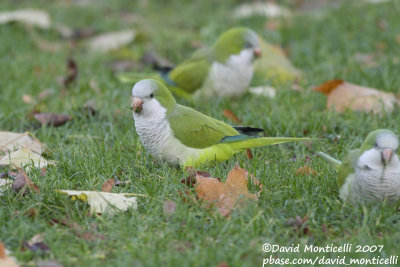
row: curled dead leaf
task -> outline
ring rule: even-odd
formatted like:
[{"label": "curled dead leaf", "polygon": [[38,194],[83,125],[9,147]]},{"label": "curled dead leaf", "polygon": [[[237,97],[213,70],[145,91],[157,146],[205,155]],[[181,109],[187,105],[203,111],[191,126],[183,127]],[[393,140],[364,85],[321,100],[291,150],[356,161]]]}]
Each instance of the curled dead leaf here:
[{"label": "curled dead leaf", "polygon": [[72,117],[68,115],[64,114],[44,113],[36,113],[38,114],[34,114],[34,118],[38,121],[43,125],[48,126],[53,126],[55,127],[60,126],[73,119],[72,118]]},{"label": "curled dead leaf", "polygon": [[223,111],[223,115],[230,120],[235,123],[239,123],[243,122],[233,113],[233,111],[226,109],[224,110]]},{"label": "curled dead leaf", "polygon": [[23,169],[18,167],[18,173],[13,184],[12,185],[12,189],[16,192],[23,192],[20,194],[24,195],[26,193],[26,189],[29,188],[31,190],[37,192],[35,193],[40,193],[40,191],[37,185],[33,183],[29,177]]},{"label": "curled dead leaf", "polygon": [[98,35],[93,37],[88,40],[88,44],[91,51],[100,52],[107,52],[113,50],[115,50],[124,46],[127,45],[133,41],[136,35],[135,31],[131,30],[125,30],[121,31],[115,32],[110,32]]},{"label": "curled dead leaf", "polygon": [[21,133],[8,132],[0,131],[0,150],[4,152],[11,152],[20,149],[24,147],[28,148],[34,152],[38,154],[42,154],[43,150],[45,149],[45,145],[38,140],[33,134],[29,132]]},{"label": "curled dead leaf", "polygon": [[28,249],[34,252],[40,251],[40,252],[44,253],[50,251],[50,249],[48,245],[44,243],[44,239],[42,235],[40,234],[36,234],[28,241],[23,243],[23,249]]},{"label": "curled dead leaf", "polygon": [[307,166],[304,166],[300,167],[300,168],[296,170],[295,174],[300,176],[315,175],[318,173],[311,168],[312,167]]},{"label": "curled dead leaf", "polygon": [[0,241],[0,266],[9,267],[19,267],[19,266],[16,262],[14,258],[8,257],[6,251],[5,246]]},{"label": "curled dead leaf", "polygon": [[356,111],[371,112],[375,114],[380,114],[383,112],[391,112],[398,101],[393,93],[385,92],[349,83],[342,80],[331,80],[313,89],[315,91],[321,92],[327,95],[327,108],[341,113],[348,109]]},{"label": "curled dead leaf", "polygon": [[75,81],[78,75],[78,67],[75,61],[71,58],[70,57],[67,61],[67,75],[63,79],[62,81],[64,86],[66,87],[70,84]]},{"label": "curled dead leaf", "polygon": [[210,177],[204,177],[200,175],[196,175],[195,193],[196,193],[199,200],[208,208],[213,206],[217,207],[221,215],[225,216],[229,214],[231,210],[245,203],[245,200],[251,199],[256,201],[258,199],[257,195],[249,193],[247,186],[248,186],[248,174],[247,170],[243,169],[236,165],[228,174],[226,182],[220,182],[218,179]]},{"label": "curled dead leaf", "polygon": [[103,186],[102,187],[102,192],[111,192],[111,191],[113,187],[116,183],[115,179],[113,178],[110,179],[104,182]]}]

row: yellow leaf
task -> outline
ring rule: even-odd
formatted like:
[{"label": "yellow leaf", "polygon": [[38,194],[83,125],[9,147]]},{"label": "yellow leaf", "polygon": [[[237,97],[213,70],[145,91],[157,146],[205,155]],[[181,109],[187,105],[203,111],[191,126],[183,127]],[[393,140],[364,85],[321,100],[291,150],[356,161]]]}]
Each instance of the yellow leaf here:
[{"label": "yellow leaf", "polygon": [[51,27],[51,22],[49,14],[47,12],[40,10],[26,9],[21,10],[9,11],[4,12],[0,12],[0,24],[4,24],[12,22],[19,22],[30,25],[45,29],[47,29]]},{"label": "yellow leaf", "polygon": [[24,147],[23,148],[5,155],[0,159],[0,166],[5,165],[9,165],[12,167],[22,167],[22,168],[26,166],[29,170],[30,167],[29,164],[32,164],[33,167],[38,168],[43,168],[47,166],[48,165],[55,165],[55,161],[48,161],[28,148]]},{"label": "yellow leaf", "polygon": [[115,50],[124,46],[127,45],[133,41],[136,35],[135,31],[131,30],[124,30],[122,31],[105,33],[91,38],[88,42],[89,47],[92,51],[99,52],[107,52],[113,50]]},{"label": "yellow leaf", "polygon": [[109,212],[110,214],[114,214],[119,211],[125,211],[129,208],[137,209],[137,197],[129,197],[128,199],[129,194],[127,194],[119,193],[121,194],[104,192],[90,191],[86,191],[64,190],[58,190],[59,192],[67,194],[71,196],[74,196],[78,198],[83,201],[87,201],[90,206],[90,211],[92,214],[99,213]]},{"label": "yellow leaf", "polygon": [[10,132],[0,131],[0,150],[6,152],[11,152],[19,149],[23,147],[29,148],[29,149],[38,154],[42,154],[44,149],[45,149],[45,145],[40,142],[34,135],[29,132],[22,133],[18,133]]}]

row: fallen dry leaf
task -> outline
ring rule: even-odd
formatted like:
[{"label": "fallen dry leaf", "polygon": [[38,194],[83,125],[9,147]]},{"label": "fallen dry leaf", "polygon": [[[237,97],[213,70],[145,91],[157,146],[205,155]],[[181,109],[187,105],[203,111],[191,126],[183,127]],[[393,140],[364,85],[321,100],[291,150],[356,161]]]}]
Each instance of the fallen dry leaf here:
[{"label": "fallen dry leaf", "polygon": [[396,102],[398,101],[395,96],[391,93],[380,91],[376,89],[361,86],[349,83],[342,80],[332,80],[312,89],[316,91],[323,93],[327,96],[327,108],[330,109],[335,110],[340,113],[348,109],[356,111],[371,112],[375,114],[381,114],[383,111],[388,112],[392,111]]},{"label": "fallen dry leaf", "polygon": [[245,18],[253,16],[263,16],[271,18],[284,17],[290,16],[291,14],[290,10],[273,2],[252,2],[254,3],[249,3],[243,4],[239,6],[233,11],[233,15],[238,18]]},{"label": "fallen dry leaf", "polygon": [[309,229],[306,224],[306,223],[308,220],[308,215],[305,215],[303,218],[297,215],[296,218],[290,218],[286,223],[287,226],[290,226],[294,228],[294,230],[298,235],[299,236],[308,235],[312,235],[311,231]]},{"label": "fallen dry leaf", "polygon": [[248,192],[248,175],[247,170],[243,169],[236,165],[228,174],[226,182],[220,182],[218,179],[210,177],[204,177],[200,175],[196,175],[195,191],[200,201],[206,205],[206,207],[216,206],[221,215],[225,216],[229,214],[232,209],[244,203],[244,200],[250,199],[253,200],[258,200],[257,196]]},{"label": "fallen dry leaf", "polygon": [[133,194],[129,194],[119,193],[121,194],[104,192],[90,191],[86,191],[64,190],[58,190],[59,192],[64,193],[79,199],[83,201],[87,201],[90,206],[90,211],[92,214],[109,212],[110,214],[114,214],[119,211],[125,211],[129,208],[137,209],[137,197],[125,197]]},{"label": "fallen dry leaf", "polygon": [[28,242],[24,242],[23,245],[23,249],[28,249],[34,252],[39,251],[43,253],[43,252],[47,252],[51,250],[50,249],[48,245],[44,243],[44,239],[42,235],[43,234],[35,234]]},{"label": "fallen dry leaf", "polygon": [[115,179],[113,178],[110,179],[104,182],[103,186],[102,187],[102,192],[111,192],[111,191],[113,187],[116,183]]},{"label": "fallen dry leaf", "polygon": [[68,115],[64,114],[43,113],[36,113],[38,114],[34,114],[34,118],[39,121],[42,125],[49,126],[56,126],[54,127],[60,126],[73,119],[72,118],[72,117]]},{"label": "fallen dry leaf", "polygon": [[43,100],[45,99],[54,93],[54,91],[50,89],[47,89],[42,91],[37,95],[37,99],[39,100]]},{"label": "fallen dry leaf", "polygon": [[246,155],[248,159],[252,159],[253,157],[253,155],[250,149],[247,149],[246,151]]},{"label": "fallen dry leaf", "polygon": [[88,40],[89,49],[92,51],[99,52],[107,52],[113,50],[115,50],[131,43],[134,39],[136,34],[135,31],[131,30],[124,30],[122,31],[112,32],[101,34],[97,36],[93,37]]},{"label": "fallen dry leaf", "polygon": [[300,167],[300,168],[296,170],[295,174],[300,176],[315,175],[318,173],[311,168],[312,167],[307,166],[304,166]]},{"label": "fallen dry leaf", "polygon": [[33,183],[29,177],[23,169],[19,168],[17,168],[19,172],[18,173],[13,184],[12,185],[12,189],[16,192],[23,192],[20,194],[24,195],[26,193],[26,189],[29,188],[31,190],[35,191],[36,193],[40,193],[40,191],[37,185]]},{"label": "fallen dry leaf", "polygon": [[0,24],[4,24],[12,22],[20,22],[28,25],[35,26],[40,28],[47,29],[51,27],[51,22],[49,14],[46,12],[41,10],[25,9],[23,10],[18,10],[12,11],[0,12]]},{"label": "fallen dry leaf", "polygon": [[34,104],[36,101],[35,100],[31,95],[27,94],[23,94],[22,97],[23,102],[27,104]]},{"label": "fallen dry leaf", "polygon": [[[47,161],[42,157],[38,154],[29,149],[29,148],[24,147],[20,149],[7,154],[1,157],[0,158],[0,167],[3,166],[1,167],[9,166],[14,169],[17,167],[23,167],[32,163],[33,167],[40,168],[47,166],[50,162]],[[29,165],[28,168],[29,170]]]},{"label": "fallen dry leaf", "polygon": [[39,214],[39,210],[36,208],[31,208],[29,209],[22,214],[30,218],[34,218]]},{"label": "fallen dry leaf", "polygon": [[95,106],[95,102],[93,100],[89,100],[83,105],[82,110],[85,114],[87,116],[94,116],[98,114],[98,112]]},{"label": "fallen dry leaf", "polygon": [[11,152],[20,149],[24,147],[28,148],[34,152],[39,154],[43,154],[42,153],[45,148],[45,145],[40,142],[33,134],[29,132],[21,133],[8,132],[0,131],[0,150],[4,152]]},{"label": "fallen dry leaf", "polygon": [[19,266],[16,262],[14,258],[8,257],[6,251],[5,246],[0,241],[0,266],[5,267],[19,267]]},{"label": "fallen dry leaf", "polygon": [[163,203],[163,212],[165,216],[169,216],[175,213],[176,209],[177,206],[175,202],[170,200],[168,200]]},{"label": "fallen dry leaf", "polygon": [[55,165],[55,161],[48,161],[38,154],[29,149],[29,148],[24,147],[22,148],[5,155],[1,158],[0,159],[0,166],[5,166],[9,165],[11,168],[20,167],[24,168],[25,166],[28,170],[30,167],[31,163],[33,167],[38,168],[43,168],[49,165]]},{"label": "fallen dry leaf", "polygon": [[235,123],[240,123],[243,121],[237,117],[233,112],[233,111],[226,109],[224,110],[223,111],[223,115],[230,120]]},{"label": "fallen dry leaf", "polygon": [[91,231],[84,230],[78,223],[74,221],[72,222],[70,221],[65,218],[61,220],[53,219],[52,219],[50,223],[51,225],[58,224],[71,228],[78,237],[84,239],[85,241],[94,242],[98,240],[105,240],[106,238],[105,236],[99,233],[93,232],[98,230],[97,229],[97,225],[93,224],[90,225]]},{"label": "fallen dry leaf", "polygon": [[276,94],[276,89],[270,86],[257,86],[255,87],[250,87],[249,90],[250,93],[257,96],[263,96],[271,98],[275,98]]},{"label": "fallen dry leaf", "polygon": [[153,68],[158,69],[165,69],[172,68],[173,66],[173,64],[168,60],[160,56],[154,51],[147,51],[142,55],[141,59],[140,59],[143,64],[147,65],[151,65]]},{"label": "fallen dry leaf", "polygon": [[66,87],[70,84],[75,81],[78,75],[78,67],[75,61],[71,58],[70,57],[67,61],[67,75],[62,80],[64,86]]}]

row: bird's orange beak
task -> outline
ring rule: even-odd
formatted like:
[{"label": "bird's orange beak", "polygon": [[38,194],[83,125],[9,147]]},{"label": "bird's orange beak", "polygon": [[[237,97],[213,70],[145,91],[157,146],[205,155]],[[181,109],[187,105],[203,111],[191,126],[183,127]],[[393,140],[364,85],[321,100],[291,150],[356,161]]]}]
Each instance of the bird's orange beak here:
[{"label": "bird's orange beak", "polygon": [[384,148],[386,149],[383,149],[381,153],[382,161],[385,164],[383,165],[387,165],[390,161],[393,155],[393,150],[389,148]]},{"label": "bird's orange beak", "polygon": [[134,97],[133,100],[132,104],[132,108],[134,112],[139,113],[142,111],[143,107],[143,101],[142,99],[138,97]]},{"label": "bird's orange beak", "polygon": [[257,57],[261,57],[262,55],[262,53],[261,48],[257,47],[255,47],[254,50],[254,55]]}]

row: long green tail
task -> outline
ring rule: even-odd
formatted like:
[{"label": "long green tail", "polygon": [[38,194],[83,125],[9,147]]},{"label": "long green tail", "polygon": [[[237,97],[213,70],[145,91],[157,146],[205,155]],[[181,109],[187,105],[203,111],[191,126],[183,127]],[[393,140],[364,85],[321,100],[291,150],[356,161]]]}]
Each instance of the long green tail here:
[{"label": "long green tail", "polygon": [[226,140],[222,143],[229,143],[230,147],[234,149],[242,149],[258,147],[278,144],[290,142],[307,141],[316,140],[312,138],[301,138],[279,137],[259,137],[257,138],[253,138],[245,140]]},{"label": "long green tail", "polygon": [[316,153],[326,161],[328,162],[337,169],[341,166],[342,162],[334,158],[327,154],[322,152],[320,152]]}]

